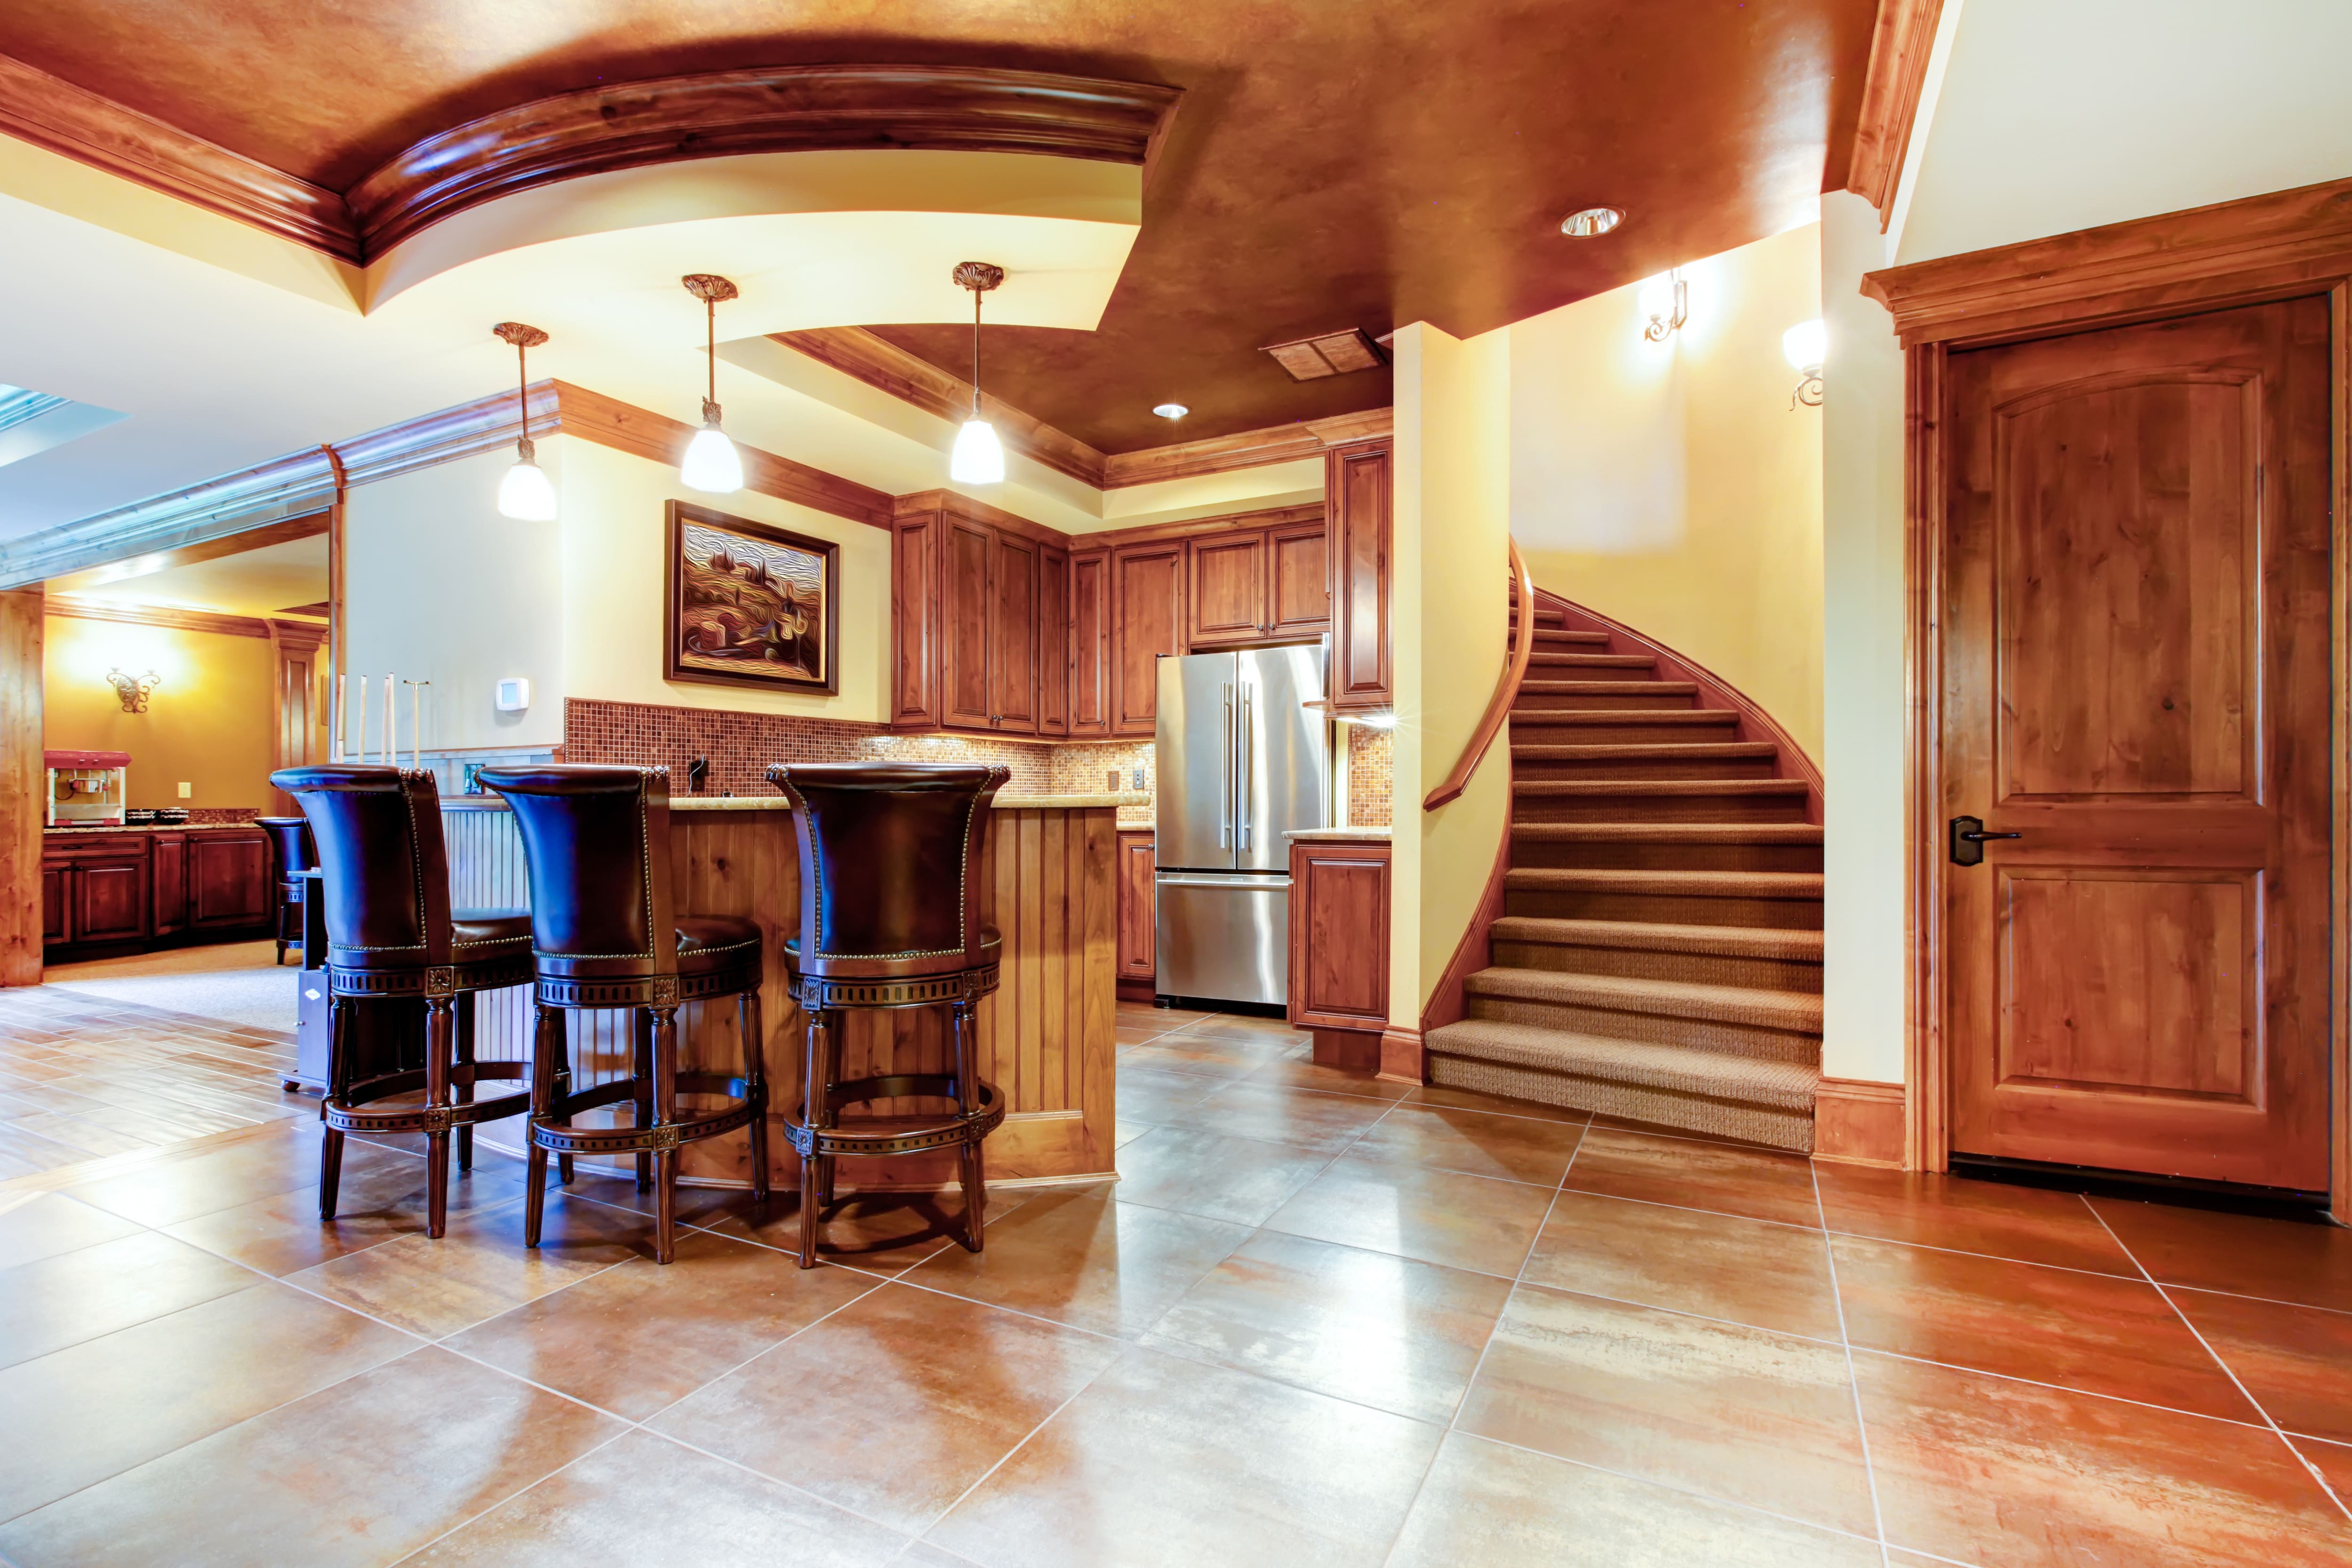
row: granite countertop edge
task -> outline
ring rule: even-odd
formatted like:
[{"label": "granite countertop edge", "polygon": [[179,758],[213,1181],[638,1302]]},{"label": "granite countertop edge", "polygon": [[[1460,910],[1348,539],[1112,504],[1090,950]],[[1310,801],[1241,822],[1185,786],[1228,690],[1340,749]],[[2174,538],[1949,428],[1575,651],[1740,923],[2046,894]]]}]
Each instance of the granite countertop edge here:
[{"label": "granite countertop edge", "polygon": [[[1079,809],[1106,809],[1145,805],[1150,796],[1134,793],[1096,794],[998,795],[992,805],[998,810]],[[751,796],[672,796],[668,804],[672,812],[789,812],[789,803],[781,795]],[[469,810],[505,810],[507,803],[496,796],[442,796],[443,807]]]},{"label": "granite countertop edge", "polygon": [[212,823],[63,826],[45,826],[44,837],[92,837],[104,834],[149,834],[160,832],[193,832],[235,830],[261,831],[258,821],[247,820],[239,822]]}]

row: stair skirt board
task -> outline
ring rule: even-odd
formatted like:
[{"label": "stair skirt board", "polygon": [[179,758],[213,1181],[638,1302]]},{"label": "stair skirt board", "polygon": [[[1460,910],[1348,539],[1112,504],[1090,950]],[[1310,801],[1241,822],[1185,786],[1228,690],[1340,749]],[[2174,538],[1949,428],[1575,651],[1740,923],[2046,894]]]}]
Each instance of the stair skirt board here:
[{"label": "stair skirt board", "polygon": [[1809,1155],[1814,1144],[1812,1110],[1791,1110],[1632,1083],[1535,1069],[1433,1052],[1428,1058],[1428,1076],[1433,1085],[1545,1104],[1754,1143]]}]

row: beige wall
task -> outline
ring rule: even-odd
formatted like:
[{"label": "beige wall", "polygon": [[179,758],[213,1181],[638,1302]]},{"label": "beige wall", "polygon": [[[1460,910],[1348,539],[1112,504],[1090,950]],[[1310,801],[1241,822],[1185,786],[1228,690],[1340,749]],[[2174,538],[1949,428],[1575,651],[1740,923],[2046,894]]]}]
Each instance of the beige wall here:
[{"label": "beige wall", "polygon": [[[121,751],[131,754],[126,803],[131,806],[270,807],[268,776],[274,763],[274,648],[267,639],[52,616],[46,618],[43,748]],[[152,670],[163,678],[145,713],[126,713],[106,674],[115,667],[135,676]],[[190,798],[180,799],[175,787],[183,781],[194,785]]]},{"label": "beige wall", "polygon": [[1812,225],[1685,266],[1690,320],[1663,344],[1644,342],[1636,287],[1616,289],[1509,326],[1510,524],[1541,587],[1620,620],[1707,668],[1762,706],[1817,760],[1822,743],[1822,414],[1789,404],[1796,375],[1781,354],[1783,331],[1821,314],[1820,238]]}]

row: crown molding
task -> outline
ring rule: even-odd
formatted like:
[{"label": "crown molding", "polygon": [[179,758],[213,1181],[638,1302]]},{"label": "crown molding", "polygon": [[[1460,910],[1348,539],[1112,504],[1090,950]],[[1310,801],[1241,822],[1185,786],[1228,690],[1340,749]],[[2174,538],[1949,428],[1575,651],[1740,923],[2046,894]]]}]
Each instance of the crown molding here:
[{"label": "crown molding", "polygon": [[1390,434],[1393,425],[1393,409],[1383,407],[1110,456],[1107,462],[1104,489],[1114,489],[1217,473],[1305,458],[1319,459],[1330,447]]},{"label": "crown molding", "polygon": [[116,602],[65,593],[48,593],[45,599],[45,613],[50,616],[125,624],[158,626],[204,633],[270,639],[272,624],[265,618],[169,605]]},{"label": "crown molding", "polygon": [[1907,155],[1929,60],[1940,21],[1943,0],[1882,0],[1874,31],[1870,58],[1845,189],[1865,198],[1880,215],[1884,230]]},{"label": "crown molding", "polygon": [[330,512],[321,510],[235,535],[141,555],[48,581],[50,592],[80,592],[118,582],[265,547],[325,534],[330,530]]}]

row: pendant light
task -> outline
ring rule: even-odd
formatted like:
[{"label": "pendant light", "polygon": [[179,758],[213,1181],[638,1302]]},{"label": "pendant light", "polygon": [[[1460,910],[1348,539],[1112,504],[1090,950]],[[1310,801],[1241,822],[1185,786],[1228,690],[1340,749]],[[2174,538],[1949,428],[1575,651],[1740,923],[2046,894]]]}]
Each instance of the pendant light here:
[{"label": "pendant light", "polygon": [[709,389],[702,406],[703,425],[689,444],[681,466],[681,480],[688,488],[707,493],[730,494],[741,489],[744,481],[740,456],[720,427],[721,409],[715,397],[715,303],[738,298],[739,290],[730,280],[715,275],[693,274],[680,279],[688,292],[705,302],[707,310],[707,347],[709,367]]},{"label": "pendant light", "polygon": [[497,509],[501,516],[519,521],[547,521],[557,518],[557,498],[550,479],[535,462],[535,446],[529,436],[527,350],[550,341],[547,331],[520,322],[504,321],[492,327],[493,333],[517,348],[519,370],[519,406],[522,429],[518,444],[518,459],[504,474],[498,491]]},{"label": "pendant light", "polygon": [[1005,274],[1001,266],[968,260],[953,268],[953,281],[972,291],[974,302],[972,416],[961,426],[951,455],[950,478],[959,482],[975,484],[1002,483],[1005,475],[1003,447],[991,424],[982,416],[980,377],[980,339],[982,296],[1003,283]]}]

